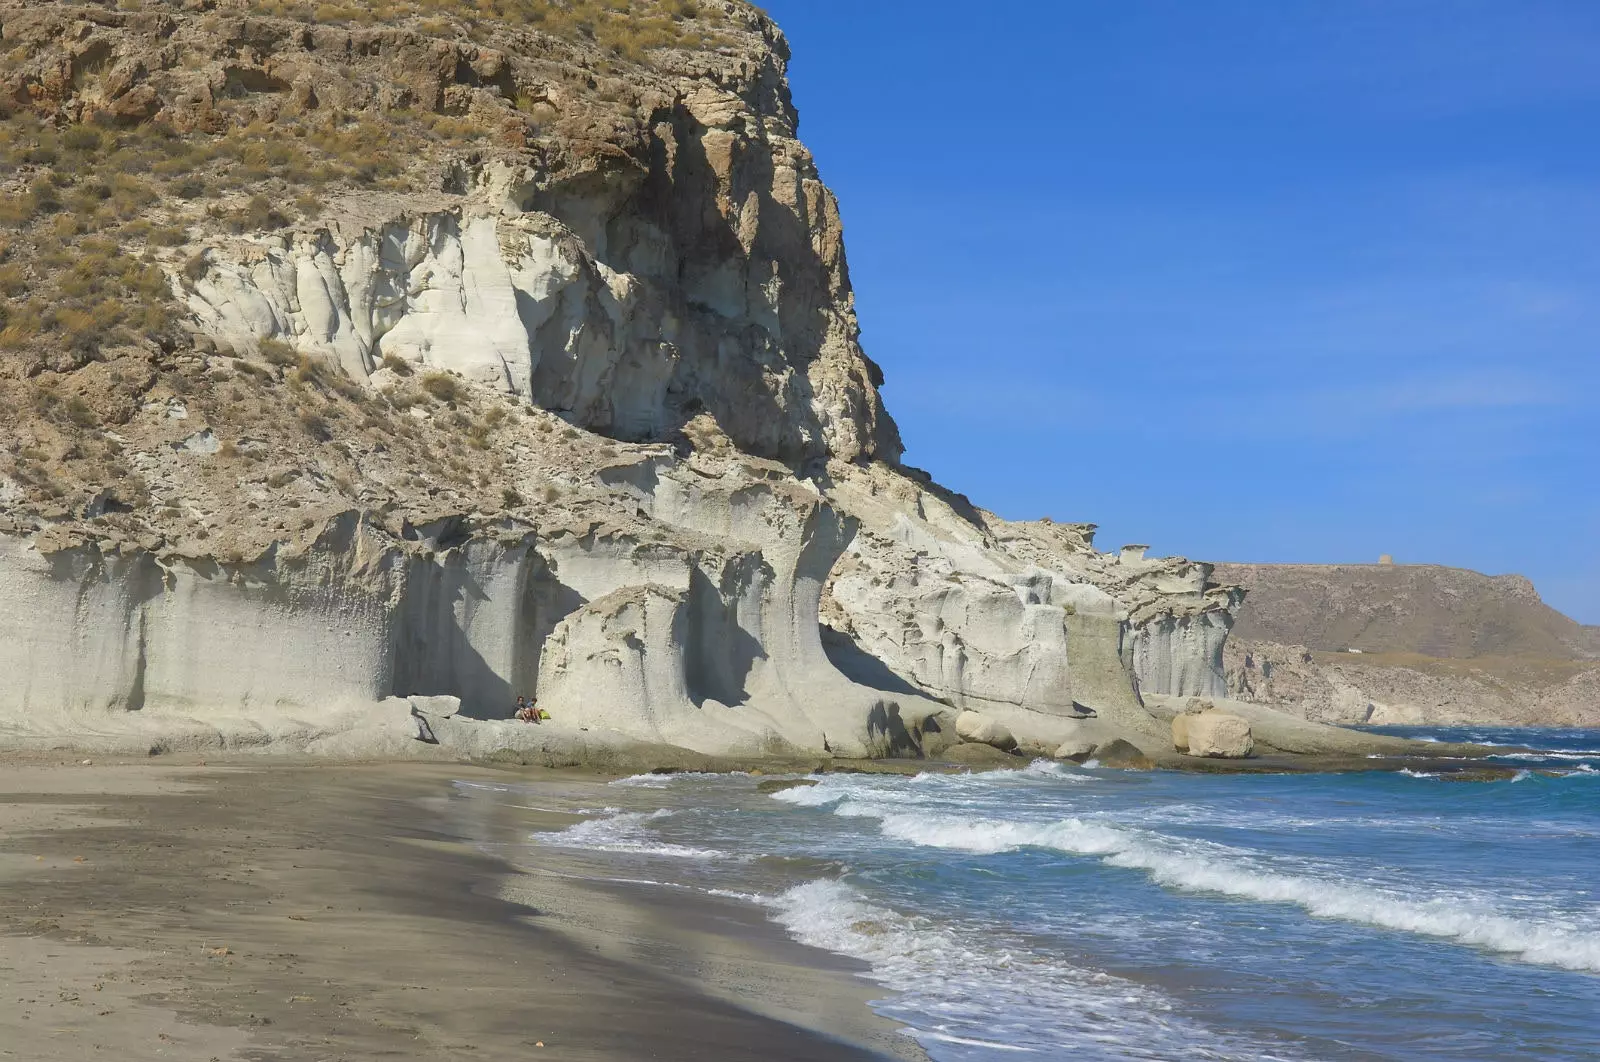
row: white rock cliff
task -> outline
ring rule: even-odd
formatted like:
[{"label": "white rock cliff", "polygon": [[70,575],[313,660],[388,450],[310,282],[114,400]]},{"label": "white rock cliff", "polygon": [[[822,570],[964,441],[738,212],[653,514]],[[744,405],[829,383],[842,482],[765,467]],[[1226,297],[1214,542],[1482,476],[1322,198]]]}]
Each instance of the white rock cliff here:
[{"label": "white rock cliff", "polygon": [[[413,694],[459,697],[462,712],[433,720],[436,739],[477,754],[536,732],[470,720],[505,720],[518,693],[534,693],[573,740],[670,746],[712,755],[922,756],[964,739],[1047,754],[1121,738],[1153,753],[1170,749],[1169,722],[1146,708],[1144,695],[1226,696],[1222,652],[1239,594],[1211,584],[1208,565],[1095,550],[1092,525],[1006,522],[901,466],[898,433],[878,398],[879,372],[860,349],[837,207],[800,140],[783,73],[787,47],[766,17],[730,4],[749,29],[719,56],[683,59],[672,73],[638,73],[640,120],[612,142],[574,136],[534,157],[507,152],[448,159],[430,192],[344,192],[286,231],[211,234],[166,264],[195,346],[179,368],[208,382],[263,376],[261,353],[289,347],[313,382],[324,369],[391,408],[407,383],[436,373],[498,419],[472,424],[453,400],[364,416],[372,440],[353,448],[348,429],[302,413],[310,432],[359,471],[358,483],[322,470],[316,450],[294,453],[230,426],[226,415],[176,431],[189,410],[179,393],[128,411],[117,436],[154,514],[181,513],[205,535],[110,536],[99,512],[43,514],[0,479],[0,506],[13,517],[0,558],[0,734],[111,733],[159,718],[234,745],[289,741],[353,754],[379,746],[330,737],[384,713],[383,742],[413,726]],[[464,449],[443,462],[505,502],[468,504],[393,457],[417,420],[436,435],[472,430],[484,463]],[[284,85],[304,56],[412,55],[410,37],[374,32],[359,49],[307,45],[268,22],[243,27]],[[514,60],[455,44],[458,112],[502,104],[491,76]],[[247,551],[220,549],[220,538],[302,498],[315,516]],[[293,466],[258,482],[217,473],[240,453]]]}]

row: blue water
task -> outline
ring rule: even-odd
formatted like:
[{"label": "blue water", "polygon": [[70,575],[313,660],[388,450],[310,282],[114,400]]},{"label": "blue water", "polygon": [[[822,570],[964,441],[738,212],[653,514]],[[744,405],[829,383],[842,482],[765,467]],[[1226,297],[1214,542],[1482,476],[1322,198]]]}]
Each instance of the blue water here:
[{"label": "blue water", "polygon": [[[1600,732],[1474,730],[1470,739],[1538,747],[1542,757],[1508,751],[1506,763],[1529,769],[1495,783],[1450,781],[1426,774],[1220,775],[1113,771],[1039,763],[1024,771],[963,775],[821,775],[814,785],[763,795],[746,776],[642,777],[613,785],[617,804],[539,842],[592,850],[624,876],[733,895],[761,905],[798,940],[865,960],[885,992],[878,1009],[908,1025],[934,1059],[1596,1059],[1600,1050]],[[1467,730],[1411,730],[1407,735],[1469,740]]]}]

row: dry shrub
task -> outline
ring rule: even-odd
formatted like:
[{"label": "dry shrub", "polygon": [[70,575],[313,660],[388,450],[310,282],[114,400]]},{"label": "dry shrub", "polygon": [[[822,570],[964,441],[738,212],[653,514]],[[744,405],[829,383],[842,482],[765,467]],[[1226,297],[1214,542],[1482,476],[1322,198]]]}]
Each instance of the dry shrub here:
[{"label": "dry shrub", "polygon": [[258,341],[258,349],[263,359],[272,365],[285,368],[299,364],[300,356],[290,344],[274,337],[264,337]]},{"label": "dry shrub", "polygon": [[421,388],[436,400],[454,405],[464,399],[466,391],[459,379],[447,373],[441,372],[433,372],[424,376],[421,381]]}]

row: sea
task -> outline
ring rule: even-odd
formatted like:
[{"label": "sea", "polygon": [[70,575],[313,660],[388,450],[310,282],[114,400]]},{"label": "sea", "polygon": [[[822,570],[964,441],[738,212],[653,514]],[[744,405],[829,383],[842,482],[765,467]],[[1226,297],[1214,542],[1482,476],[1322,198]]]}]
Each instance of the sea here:
[{"label": "sea", "polygon": [[1458,781],[1437,770],[1227,775],[1117,770],[1040,761],[1015,771],[902,775],[647,775],[612,782],[605,806],[582,808],[576,825],[528,837],[528,845],[584,850],[598,873],[659,888],[696,890],[755,906],[800,942],[856,959],[879,993],[874,1009],[902,1024],[936,1062],[1036,1059],[1600,1059],[1600,731],[1461,728],[1381,728],[1407,737],[1504,745],[1494,762],[1513,769],[1497,781]]}]

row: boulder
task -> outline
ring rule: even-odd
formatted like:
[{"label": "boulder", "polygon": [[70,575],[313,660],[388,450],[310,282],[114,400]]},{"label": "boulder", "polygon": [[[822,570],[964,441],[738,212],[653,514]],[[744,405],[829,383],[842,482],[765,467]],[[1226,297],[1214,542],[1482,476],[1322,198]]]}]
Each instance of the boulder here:
[{"label": "boulder", "polygon": [[1214,711],[1216,707],[1212,701],[1199,698],[1189,698],[1184,707],[1172,720],[1172,736],[1174,748],[1180,752],[1188,752],[1190,743],[1189,723],[1192,718],[1203,713]]},{"label": "boulder", "polygon": [[794,788],[812,787],[818,784],[815,779],[801,778],[803,779],[770,779],[759,782],[756,787],[758,793],[770,794]]},{"label": "boulder", "polygon": [[435,696],[411,695],[406,699],[415,710],[423,715],[438,719],[454,717],[460,711],[461,701],[460,697],[445,695]]},{"label": "boulder", "polygon": [[1220,712],[1210,711],[1198,715],[1177,717],[1186,721],[1188,754],[1192,756],[1219,758],[1246,758],[1253,752],[1253,738],[1249,723],[1241,717]]},{"label": "boulder", "polygon": [[947,762],[972,766],[1020,766],[1020,761],[1015,757],[991,745],[973,742],[966,742],[952,746],[944,751],[940,758]]},{"label": "boulder", "polygon": [[1098,746],[1095,742],[1081,738],[1074,738],[1064,742],[1054,751],[1054,758],[1060,760],[1069,760],[1081,762],[1094,754]]},{"label": "boulder", "polygon": [[1113,768],[1134,769],[1149,769],[1153,766],[1152,762],[1140,749],[1129,742],[1121,739],[1114,739],[1097,748],[1096,757],[1101,766]]},{"label": "boulder", "polygon": [[1016,739],[1010,730],[1002,724],[979,713],[964,710],[956,719],[956,733],[963,741],[987,745],[1005,752],[1010,752],[1017,747]]}]

